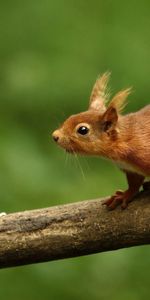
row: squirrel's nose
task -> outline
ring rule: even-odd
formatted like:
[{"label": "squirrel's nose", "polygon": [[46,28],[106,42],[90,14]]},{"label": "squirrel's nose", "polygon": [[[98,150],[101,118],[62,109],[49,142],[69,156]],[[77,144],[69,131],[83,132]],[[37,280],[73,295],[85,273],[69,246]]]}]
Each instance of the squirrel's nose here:
[{"label": "squirrel's nose", "polygon": [[57,130],[53,132],[52,136],[55,142],[56,142],[60,139],[59,138],[58,130]]}]

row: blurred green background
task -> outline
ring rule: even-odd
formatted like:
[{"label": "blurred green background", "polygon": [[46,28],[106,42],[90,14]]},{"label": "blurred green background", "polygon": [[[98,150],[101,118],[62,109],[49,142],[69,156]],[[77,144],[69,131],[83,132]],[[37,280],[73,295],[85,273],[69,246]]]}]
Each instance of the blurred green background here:
[{"label": "blurred green background", "polygon": [[[114,166],[109,162],[96,158],[83,157],[79,159],[84,175],[74,157],[70,156],[66,159],[66,154],[54,144],[50,136],[52,131],[70,114],[86,110],[88,101],[92,86],[99,73],[108,70],[112,71],[111,87],[113,93],[121,88],[133,86],[134,90],[127,108],[125,112],[136,110],[149,102],[150,87],[149,83],[150,71],[150,1],[118,1],[99,0],[87,1],[58,0],[52,1],[29,0],[23,1],[15,0],[0,1],[0,90],[1,94],[0,109],[0,211],[11,212],[44,207],[103,196],[113,193],[117,188],[126,188],[126,181],[124,175]],[[0,299],[55,299],[86,299],[90,300],[113,299],[126,299],[131,300],[146,299],[150,296],[149,275],[150,263],[149,246],[121,250],[78,258],[9,269],[0,271]]]}]

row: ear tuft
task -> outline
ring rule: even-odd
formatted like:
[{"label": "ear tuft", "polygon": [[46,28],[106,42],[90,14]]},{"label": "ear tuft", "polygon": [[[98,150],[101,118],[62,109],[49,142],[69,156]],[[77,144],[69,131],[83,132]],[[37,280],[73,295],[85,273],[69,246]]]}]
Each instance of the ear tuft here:
[{"label": "ear tuft", "polygon": [[108,94],[107,87],[110,75],[110,72],[106,72],[100,77],[99,77],[94,85],[90,98],[89,109],[99,110],[104,112],[106,109],[105,104],[108,99],[109,95]]},{"label": "ear tuft", "polygon": [[129,88],[118,92],[113,98],[110,103],[109,102],[108,108],[111,107],[115,107],[118,113],[121,112],[122,112],[122,111],[126,105],[127,104],[126,100],[128,96],[131,92],[131,90],[133,89]]}]

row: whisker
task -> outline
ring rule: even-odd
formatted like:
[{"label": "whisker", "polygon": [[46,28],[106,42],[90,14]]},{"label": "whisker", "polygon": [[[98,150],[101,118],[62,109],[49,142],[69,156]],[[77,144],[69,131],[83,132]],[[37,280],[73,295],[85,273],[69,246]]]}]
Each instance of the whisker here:
[{"label": "whisker", "polygon": [[69,157],[69,153],[65,152],[65,168],[67,166]]},{"label": "whisker", "polygon": [[91,169],[91,167],[86,157],[84,156],[82,156],[82,160],[84,161],[84,164],[88,171],[92,170]]},{"label": "whisker", "polygon": [[85,181],[86,179],[84,172],[78,157],[77,153],[74,152],[74,155],[76,159],[77,164],[81,172],[83,180]]}]

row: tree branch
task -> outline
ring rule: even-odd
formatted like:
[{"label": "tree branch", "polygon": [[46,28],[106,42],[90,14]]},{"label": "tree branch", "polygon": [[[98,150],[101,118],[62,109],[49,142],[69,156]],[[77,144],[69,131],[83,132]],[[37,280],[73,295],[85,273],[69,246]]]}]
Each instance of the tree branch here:
[{"label": "tree branch", "polygon": [[122,248],[139,245],[150,244],[150,194],[147,192],[141,192],[132,203],[130,203],[127,209],[123,210],[119,207],[112,211],[108,211],[106,207],[101,205],[101,200],[105,200],[104,199],[79,202],[71,204],[63,205],[42,209],[9,214],[0,218],[0,268],[47,261],[52,260],[72,257],[94,253]]}]

